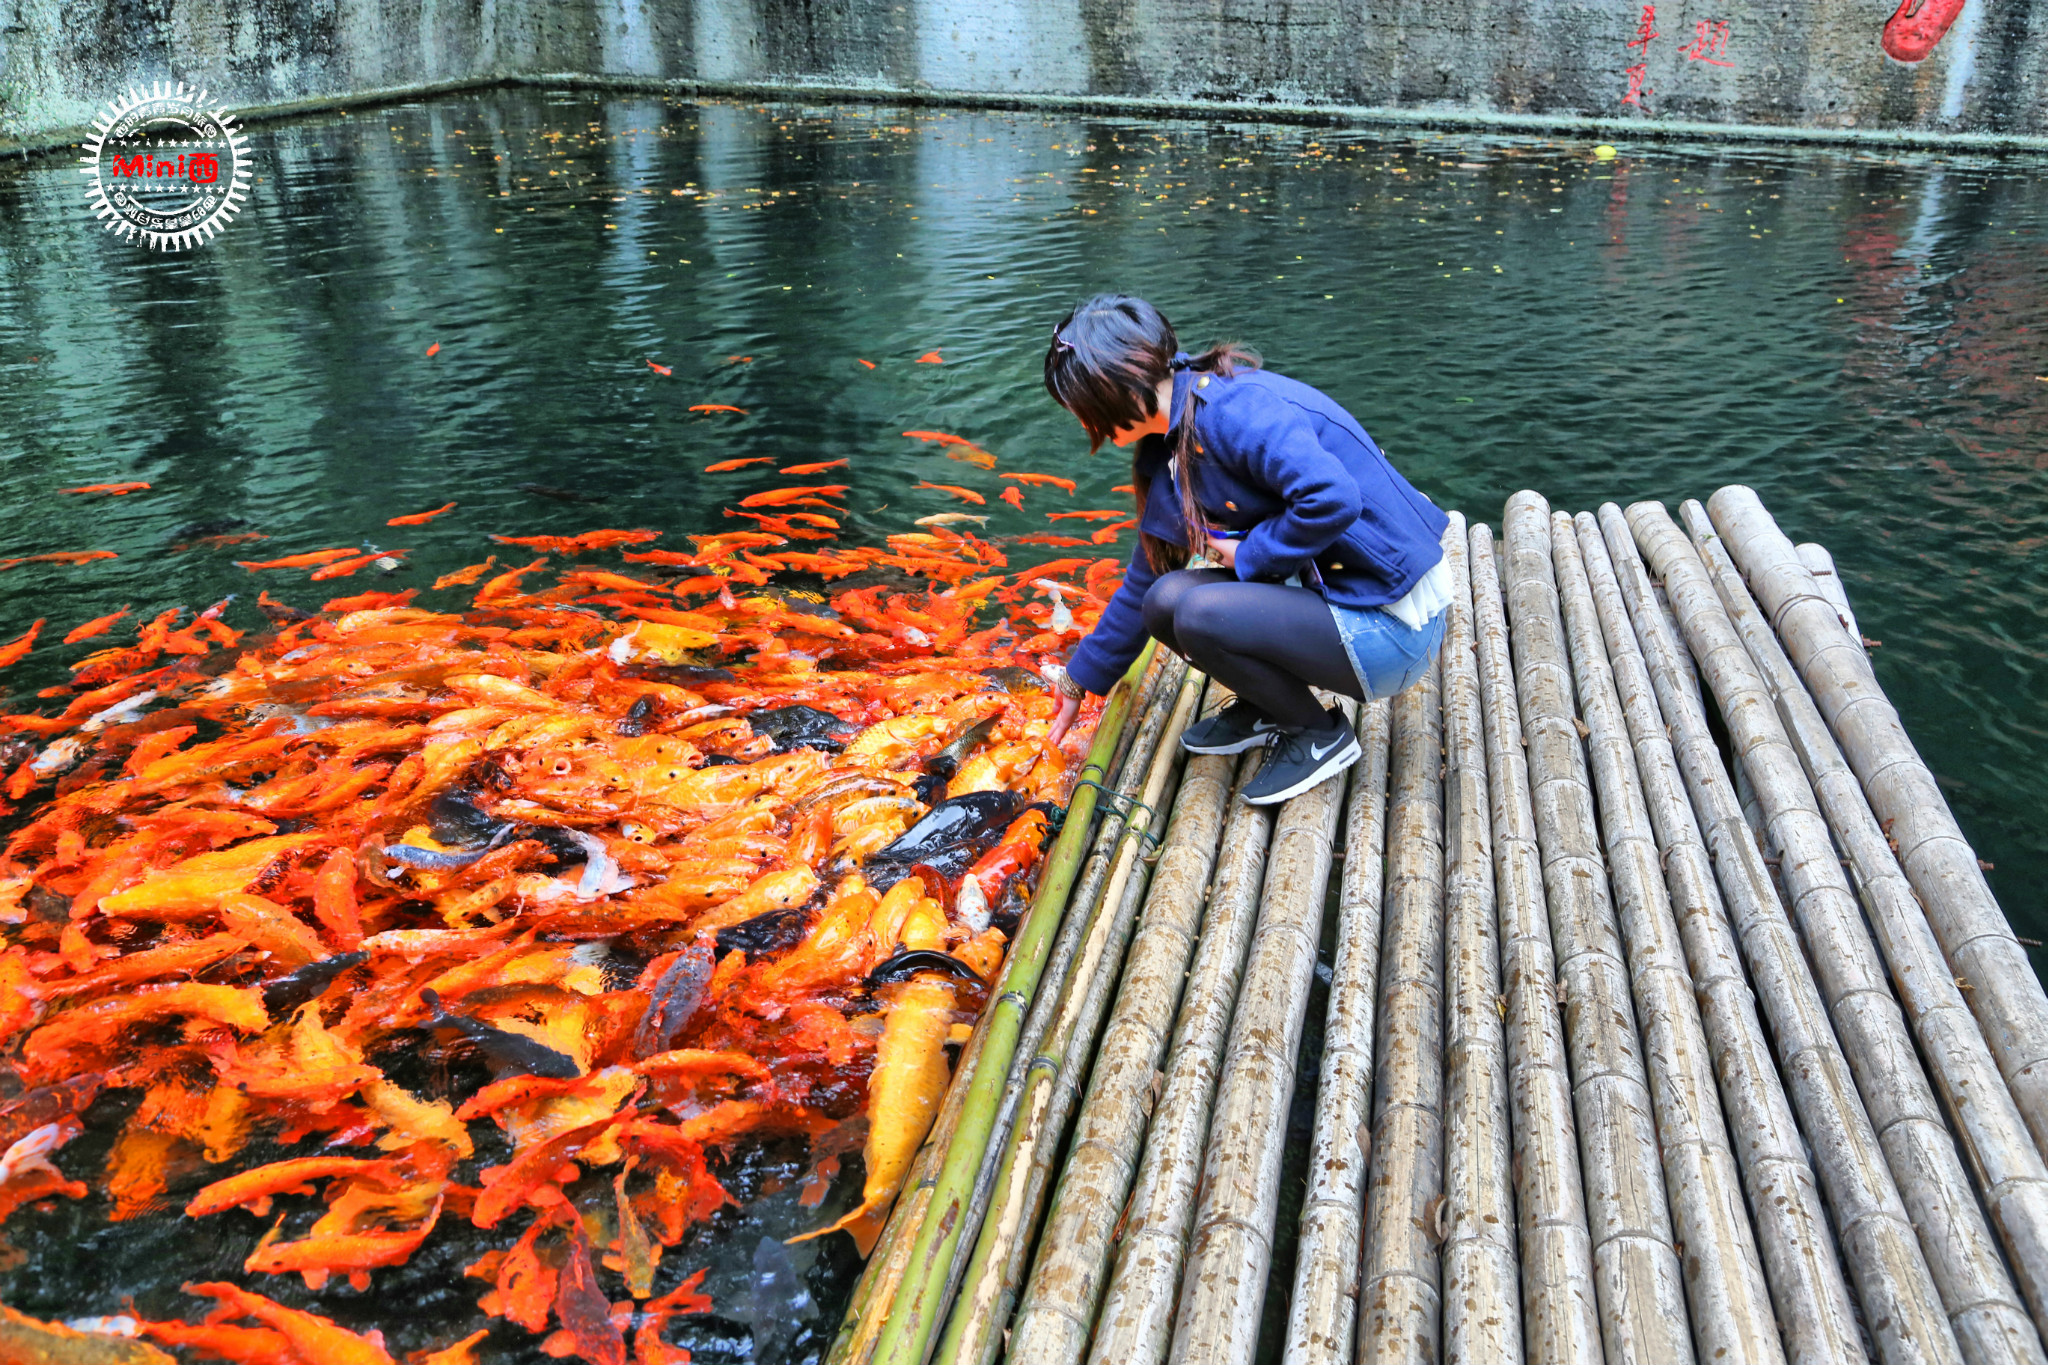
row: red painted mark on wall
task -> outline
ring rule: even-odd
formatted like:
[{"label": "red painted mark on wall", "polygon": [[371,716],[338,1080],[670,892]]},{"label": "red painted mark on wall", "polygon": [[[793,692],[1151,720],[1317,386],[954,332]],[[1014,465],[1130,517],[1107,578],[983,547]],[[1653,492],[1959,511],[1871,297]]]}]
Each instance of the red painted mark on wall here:
[{"label": "red painted mark on wall", "polygon": [[1734,62],[1725,58],[1732,25],[1726,21],[1698,21],[1695,26],[1696,36],[1691,44],[1680,50],[1687,60],[1725,67],[1734,67]]},{"label": "red painted mark on wall", "polygon": [[[1646,58],[1649,43],[1661,35],[1655,28],[1656,11],[1654,4],[1643,4],[1634,36],[1625,43],[1625,48],[1635,50],[1640,57]],[[1647,61],[1643,60],[1626,68],[1628,86],[1622,100],[1623,104],[1647,109],[1646,99],[1655,92],[1646,87]]]}]

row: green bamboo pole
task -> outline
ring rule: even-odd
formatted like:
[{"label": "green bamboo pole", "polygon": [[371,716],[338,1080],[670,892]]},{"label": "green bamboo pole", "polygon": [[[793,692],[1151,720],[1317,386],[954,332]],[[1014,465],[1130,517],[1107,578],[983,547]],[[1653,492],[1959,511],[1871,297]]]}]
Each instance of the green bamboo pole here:
[{"label": "green bamboo pole", "polygon": [[[881,1327],[894,1317],[894,1301],[910,1265],[929,1259],[934,1224],[925,1216],[944,1186],[956,1222],[960,1194],[976,1174],[1018,1035],[1053,933],[1063,915],[1097,804],[1097,788],[1077,785],[1058,838],[1048,855],[1033,901],[996,984],[995,994],[972,1038],[914,1173],[916,1183],[910,1203],[900,1198],[835,1340],[825,1365],[859,1365],[870,1358]],[[1150,644],[1110,692],[1078,778],[1102,781],[1129,717],[1136,688],[1150,664],[1156,647]],[[970,1143],[978,1142],[971,1166],[958,1143],[964,1127]]]},{"label": "green bamboo pole", "polygon": [[1025,1069],[1027,1083],[1018,1119],[1005,1136],[1000,1167],[960,1290],[950,1303],[946,1328],[934,1358],[941,1365],[989,1365],[1002,1348],[1054,1170],[1113,988],[1122,968],[1149,871],[1140,856],[1144,841],[1162,836],[1183,753],[1177,740],[1196,710],[1207,677],[1190,670],[1170,711],[1156,740],[1141,799],[1153,815],[1149,824],[1129,823],[1116,845],[1111,876],[1073,971],[1061,993],[1053,1023]]},{"label": "green bamboo pole", "polygon": [[[870,1358],[886,1365],[919,1365],[931,1340],[967,1206],[995,1128],[996,1114],[1027,1010],[1071,891],[1097,801],[1095,786],[1077,786],[1060,834],[1050,854],[1031,907],[1013,945],[984,1024],[988,1034],[975,1075],[968,1081],[961,1120],[936,1178],[929,1207],[920,1222],[900,1287],[883,1311],[886,1317]],[[1079,778],[1096,783],[1107,777],[1106,763],[1128,719],[1135,689],[1157,646],[1150,643],[1110,694]]]}]

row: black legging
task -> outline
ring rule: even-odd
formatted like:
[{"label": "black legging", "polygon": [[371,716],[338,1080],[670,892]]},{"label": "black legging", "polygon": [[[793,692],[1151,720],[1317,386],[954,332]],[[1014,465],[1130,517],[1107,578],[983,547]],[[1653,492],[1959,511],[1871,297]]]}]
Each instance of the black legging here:
[{"label": "black legging", "polygon": [[1358,679],[1326,602],[1320,595],[1305,588],[1239,581],[1229,569],[1186,569],[1162,575],[1150,588],[1142,604],[1144,624],[1154,638],[1224,684],[1276,724],[1314,729],[1325,724],[1325,710],[1309,689],[1313,686],[1362,700]]}]

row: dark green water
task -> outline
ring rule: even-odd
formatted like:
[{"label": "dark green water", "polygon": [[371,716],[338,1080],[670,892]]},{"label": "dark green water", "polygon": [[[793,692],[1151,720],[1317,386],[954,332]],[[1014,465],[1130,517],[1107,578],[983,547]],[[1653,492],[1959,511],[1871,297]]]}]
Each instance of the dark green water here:
[{"label": "dark green water", "polygon": [[[2020,933],[2048,933],[2039,888],[2048,882],[2048,573],[2048,187],[2035,163],[1730,149],[1631,149],[1603,164],[1582,145],[869,109],[758,107],[496,92],[257,131],[255,200],[213,245],[155,258],[96,229],[74,167],[54,160],[0,175],[0,557],[105,548],[118,560],[0,572],[0,641],[48,616],[44,647],[3,677],[21,701],[94,646],[53,644],[72,625],[131,603],[141,615],[264,587],[303,607],[363,589],[420,585],[491,550],[484,536],[650,526],[668,535],[736,528],[718,510],[777,477],[699,472],[716,459],[850,460],[850,536],[870,541],[958,504],[917,480],[980,488],[993,535],[1051,528],[1045,511],[1116,506],[1125,468],[1098,457],[1037,384],[1045,335],[1072,300],[1111,286],[1152,297],[1194,343],[1229,334],[1347,403],[1425,492],[1486,522],[1523,486],[1568,509],[1752,484],[1795,538],[1823,541],[1838,559],[1885,684],[1936,771]],[[428,1265],[380,1274],[375,1304],[351,1306],[347,1289],[295,1299],[368,1324],[417,1303],[420,1344],[448,1340],[474,1293]],[[405,572],[315,585],[230,564],[363,541],[414,552]],[[117,1311],[118,1286],[61,1257],[0,1282],[7,1301],[50,1314]],[[1032,489],[1023,513],[995,501],[997,479],[898,435],[911,428],[960,432],[1021,469],[1079,478],[1078,497]],[[108,1256],[174,1253],[184,1235],[17,1216],[7,1228]],[[778,1207],[721,1236],[713,1297],[740,1305],[752,1241],[814,1216]],[[700,1361],[748,1357],[742,1314],[704,1328]],[[58,495],[59,487],[134,478],[156,487],[119,500]],[[216,529],[271,536],[233,551],[170,547]],[[811,1264],[818,1296],[844,1291],[847,1264]],[[423,528],[383,523],[452,500],[460,508]],[[580,492],[588,504],[535,496],[521,482]],[[246,1239],[205,1252],[231,1270]],[[688,413],[698,403],[732,403],[747,415]]]}]

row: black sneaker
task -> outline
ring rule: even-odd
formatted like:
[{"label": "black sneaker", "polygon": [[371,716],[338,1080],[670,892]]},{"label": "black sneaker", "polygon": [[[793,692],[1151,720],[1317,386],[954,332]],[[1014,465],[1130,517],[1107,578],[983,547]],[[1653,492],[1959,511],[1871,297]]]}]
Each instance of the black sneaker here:
[{"label": "black sneaker", "polygon": [[1280,729],[1248,703],[1232,702],[1213,714],[1187,727],[1180,740],[1183,749],[1194,754],[1221,755],[1235,754],[1266,744]]},{"label": "black sneaker", "polygon": [[1243,789],[1246,802],[1256,805],[1278,804],[1308,791],[1354,764],[1363,754],[1356,735],[1339,712],[1330,712],[1327,725],[1309,731],[1280,731],[1257,774]]}]

